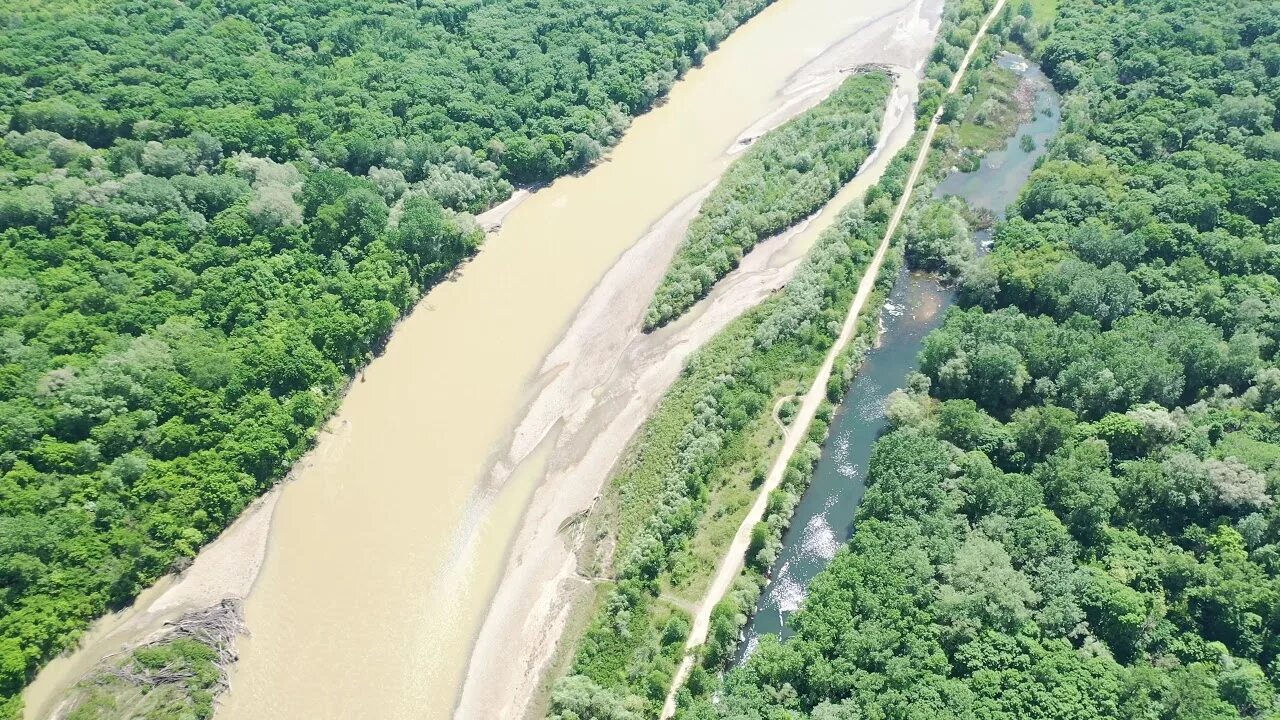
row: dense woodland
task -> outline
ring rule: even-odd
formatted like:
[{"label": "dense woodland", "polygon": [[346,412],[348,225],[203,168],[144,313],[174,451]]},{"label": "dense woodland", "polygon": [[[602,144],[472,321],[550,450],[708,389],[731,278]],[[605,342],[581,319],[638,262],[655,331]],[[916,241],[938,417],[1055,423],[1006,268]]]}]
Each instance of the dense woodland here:
[{"label": "dense woodland", "polygon": [[682,73],[767,0],[711,0],[362,3],[138,2],[91,4],[57,1],[7,9],[0,31],[0,193],[0,718],[18,712],[17,693],[46,659],[72,644],[92,618],[130,601],[141,588],[188,558],[285,472],[309,444],[352,374],[370,358],[420,293],[473,252],[483,236],[468,216],[507,196],[514,183],[535,182],[587,166]]},{"label": "dense woodland", "polygon": [[961,263],[962,304],[926,342],[919,375],[888,404],[894,429],[876,447],[853,540],[812,586],[789,641],[766,638],[746,665],[728,674],[717,704],[698,699],[682,715],[689,718],[849,720],[867,718],[1221,719],[1277,717],[1280,662],[1280,369],[1276,365],[1280,295],[1276,250],[1280,245],[1280,5],[1255,0],[1082,0],[1062,4],[1052,32],[1038,48],[1043,67],[1065,96],[1063,130],[996,234],[995,250],[979,264]]},{"label": "dense woodland", "polygon": [[822,207],[851,179],[876,145],[886,102],[893,83],[883,70],[852,75],[821,104],[762,136],[726,170],[719,182],[700,207],[650,305],[644,321],[646,329],[653,329],[681,316],[719,280],[736,267],[742,256],[759,242],[790,227]]},{"label": "dense woodland", "polygon": [[629,117],[649,108],[681,73],[697,62],[735,26],[766,4],[766,0],[633,0],[629,1],[539,0],[517,3],[491,3],[469,0],[331,2],[318,0],[287,3],[141,0],[92,6],[61,0],[10,11],[0,34],[0,102],[14,130],[42,129],[103,149],[123,139],[171,141],[202,130],[218,139],[228,153],[246,152],[280,161],[307,157],[361,176],[374,167],[399,170],[413,181],[434,175],[433,181],[471,184],[475,179],[457,179],[451,156],[458,147],[501,167],[502,176],[516,182],[542,180],[585,166],[615,139]]}]

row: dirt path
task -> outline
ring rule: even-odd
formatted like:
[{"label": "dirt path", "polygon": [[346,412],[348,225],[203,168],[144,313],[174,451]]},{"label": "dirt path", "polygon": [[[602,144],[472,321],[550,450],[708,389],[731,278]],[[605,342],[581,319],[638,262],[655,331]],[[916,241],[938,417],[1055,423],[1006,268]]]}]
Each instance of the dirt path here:
[{"label": "dirt path", "polygon": [[794,394],[780,397],[775,403],[772,410],[772,418],[780,430],[785,439],[789,433],[788,426],[781,419],[779,415],[780,411],[784,404],[794,398]]},{"label": "dirt path", "polygon": [[[780,483],[791,458],[803,438],[821,403],[836,359],[853,337],[858,319],[875,287],[881,266],[900,222],[910,204],[915,185],[926,161],[944,109],[941,104],[932,118],[898,204],[887,226],[885,234],[860,283],[841,330],[804,398],[792,425],[796,432],[786,433],[783,446],[758,494],[755,502],[740,526],[695,614],[685,656],[677,671],[663,707],[661,718],[667,720],[675,715],[677,694],[691,669],[696,656],[692,651],[705,643],[712,611],[724,596],[743,568],[752,530],[763,518],[769,495]],[[980,43],[992,22],[1003,8],[1006,0],[997,0],[969,47],[947,91],[948,97],[956,92]]]}]

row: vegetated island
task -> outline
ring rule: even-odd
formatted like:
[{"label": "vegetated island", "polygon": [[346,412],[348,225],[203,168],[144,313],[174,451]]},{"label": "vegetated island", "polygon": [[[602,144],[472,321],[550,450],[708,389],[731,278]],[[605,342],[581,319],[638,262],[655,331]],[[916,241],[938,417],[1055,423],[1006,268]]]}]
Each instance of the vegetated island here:
[{"label": "vegetated island", "polygon": [[[736,321],[690,360],[689,366],[636,438],[610,488],[586,527],[597,553],[579,569],[585,575],[611,579],[599,584],[596,609],[564,677],[551,688],[550,718],[595,717],[628,720],[657,714],[690,632],[690,608],[698,601],[765,475],[780,438],[771,413],[776,401],[806,385],[830,344],[867,260],[881,237],[919,147],[918,139],[893,160],[883,179],[824,233],[790,285],[778,296]],[[793,457],[780,488],[771,494],[765,520],[753,531],[748,568],[713,614],[709,636],[687,685],[692,698],[707,697],[717,689],[716,673],[732,659],[738,638],[809,476],[834,408],[824,403],[810,428],[807,441]],[[949,82],[976,30],[994,3],[948,3],[918,113],[927,119],[939,105],[944,82]],[[937,142],[945,151],[932,154],[928,173],[937,178],[967,148],[955,138],[969,135],[965,110],[985,85],[966,82],[958,99],[943,117],[948,123]],[[842,397],[875,333],[874,309],[862,317],[855,341],[839,359],[827,393],[832,402]],[[901,246],[888,256],[871,308],[879,308],[901,261]],[[999,43],[992,39],[983,43],[972,64],[975,73],[990,65]],[[996,24],[991,33],[1007,40],[1011,24],[1006,18]]]},{"label": "vegetated island", "polygon": [[885,71],[854,73],[819,105],[764,135],[734,161],[705,202],[691,225],[656,293],[644,320],[647,331],[678,318],[738,264],[743,254],[761,241],[789,227],[823,207],[856,172],[873,150],[893,81]]}]

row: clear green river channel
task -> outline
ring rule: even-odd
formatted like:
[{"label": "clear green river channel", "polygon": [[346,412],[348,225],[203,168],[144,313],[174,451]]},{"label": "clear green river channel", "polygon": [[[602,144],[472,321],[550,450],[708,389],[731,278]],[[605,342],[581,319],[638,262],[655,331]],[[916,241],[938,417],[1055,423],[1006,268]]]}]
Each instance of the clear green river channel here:
[{"label": "clear green river channel", "polygon": [[[789,637],[788,618],[801,606],[812,578],[822,571],[853,534],[855,513],[865,491],[866,472],[874,443],[887,427],[884,408],[889,393],[905,385],[908,375],[917,368],[917,358],[926,335],[941,324],[956,295],[931,275],[903,270],[897,279],[882,312],[883,332],[877,345],[869,351],[860,372],[837,411],[812,480],[796,510],[783,541],[783,549],[770,572],[770,584],[764,589],[740,648],[738,662],[746,660],[766,632]],[[1002,218],[1057,131],[1060,121],[1060,99],[1038,67],[1015,55],[1002,54],[999,63],[1031,81],[1036,89],[1033,116],[1021,123],[1002,149],[987,153],[976,172],[953,172],[935,188],[934,197],[959,196],[976,209],[987,209]],[[1031,135],[1036,148],[1028,153],[1018,146],[1022,135]],[[990,231],[974,232],[975,240],[985,246],[990,241]]]}]

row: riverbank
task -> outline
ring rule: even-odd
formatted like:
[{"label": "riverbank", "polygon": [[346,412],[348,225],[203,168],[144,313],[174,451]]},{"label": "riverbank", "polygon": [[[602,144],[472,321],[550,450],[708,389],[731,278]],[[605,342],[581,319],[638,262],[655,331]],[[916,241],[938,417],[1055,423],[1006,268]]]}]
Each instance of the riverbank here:
[{"label": "riverbank", "polygon": [[[858,54],[861,49],[903,48],[923,20],[908,2],[878,2],[854,16],[834,0],[783,0],[734,35],[673,90],[667,104],[638,120],[607,161],[583,176],[567,178],[503,207],[498,230],[475,260],[424,298],[350,392],[315,450],[325,461],[297,468],[297,480],[276,490],[260,531],[262,573],[254,584],[257,562],[237,562],[228,586],[247,587],[246,618],[250,630],[223,714],[228,717],[446,716],[471,645],[530,493],[567,477],[593,436],[591,410],[571,405],[581,387],[593,388],[624,367],[607,306],[578,332],[604,350],[574,351],[576,340],[561,346],[579,365],[550,360],[548,353],[608,269],[663,214],[693,197],[723,170],[745,127],[759,127],[761,117],[781,122],[840,81],[838,57],[880,59]],[[705,305],[706,324],[670,338],[671,345],[632,350],[633,367],[642,367],[676,347],[686,354],[720,326],[784,282],[804,248],[805,234],[797,241],[766,242]],[[601,482],[631,433],[679,369],[676,361],[645,380],[623,380],[606,408],[627,418],[583,464]],[[531,408],[537,403],[550,410],[529,426],[497,408]],[[621,271],[612,282],[624,297],[630,276]],[[73,664],[92,657],[94,643],[67,659]],[[147,595],[135,611],[154,621]],[[115,649],[131,633],[108,632]],[[242,535],[238,525],[225,535],[227,546]],[[562,440],[550,428],[577,429]],[[493,447],[509,447],[505,457],[493,458]],[[576,378],[581,368],[591,368],[589,379]],[[536,448],[547,447],[544,469]]]},{"label": "riverbank", "polygon": [[859,67],[825,100],[781,126],[762,135],[723,174],[681,240],[645,316],[644,326],[649,332],[679,317],[735,267],[738,260],[760,241],[787,229],[824,206],[857,172],[876,145],[880,117],[893,83],[887,73],[877,68]]}]

